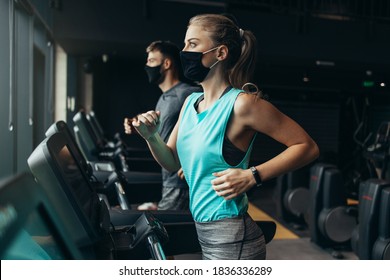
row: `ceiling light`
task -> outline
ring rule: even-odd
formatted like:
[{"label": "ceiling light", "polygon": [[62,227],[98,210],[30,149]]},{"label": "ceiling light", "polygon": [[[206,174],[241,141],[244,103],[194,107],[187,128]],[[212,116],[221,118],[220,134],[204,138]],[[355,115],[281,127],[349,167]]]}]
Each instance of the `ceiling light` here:
[{"label": "ceiling light", "polygon": [[310,80],[307,74],[305,72],[303,75],[303,80],[302,78],[303,82],[305,82],[306,83],[310,81]]},{"label": "ceiling light", "polygon": [[327,61],[317,60],[316,63],[317,66],[324,66],[333,67],[335,66],[335,62],[331,61]]}]

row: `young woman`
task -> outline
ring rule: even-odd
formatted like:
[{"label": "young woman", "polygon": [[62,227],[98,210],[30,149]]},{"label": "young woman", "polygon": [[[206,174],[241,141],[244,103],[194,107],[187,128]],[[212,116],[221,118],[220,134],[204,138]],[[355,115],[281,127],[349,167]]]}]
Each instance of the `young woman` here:
[{"label": "young woman", "polygon": [[[153,111],[138,115],[132,124],[146,141],[154,157],[164,168],[174,171],[182,167],[190,189],[190,209],[195,221],[204,259],[265,259],[266,254],[264,238],[261,230],[247,213],[248,201],[246,193],[250,188],[260,186],[263,181],[301,167],[314,160],[320,154],[317,145],[305,131],[296,123],[258,95],[246,93],[242,88],[250,79],[254,71],[256,52],[255,36],[249,31],[240,29],[233,21],[223,15],[206,14],[196,16],[190,19],[185,38],[185,46],[181,53],[182,66],[186,77],[201,84],[204,92],[195,92],[186,99],[175,127],[166,145],[157,132],[159,124],[159,112]],[[285,150],[268,161],[256,166],[247,168],[253,143],[258,132],[266,134],[286,146]]]}]

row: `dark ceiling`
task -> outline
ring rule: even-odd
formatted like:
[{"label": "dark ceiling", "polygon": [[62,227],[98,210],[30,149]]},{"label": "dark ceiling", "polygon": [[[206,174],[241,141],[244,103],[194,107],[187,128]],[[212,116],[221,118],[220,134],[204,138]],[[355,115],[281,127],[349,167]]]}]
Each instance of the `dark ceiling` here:
[{"label": "dark ceiling", "polygon": [[[135,1],[113,0],[68,0],[60,2],[54,14],[53,31],[55,37],[69,53],[77,55],[98,55],[104,52],[132,56],[152,40],[159,39],[169,39],[180,44],[183,40],[187,23],[191,16],[201,13],[219,13],[228,12],[235,15],[242,28],[252,30],[258,37],[261,48],[270,49],[279,48],[280,43],[284,49],[304,47],[309,45],[324,44],[337,48],[348,47],[348,43],[373,44],[390,43],[390,3],[386,1],[313,1],[291,1],[254,0],[250,1],[219,0],[215,1],[187,0],[143,0]],[[359,44],[354,47],[360,50]]]},{"label": "dark ceiling", "polygon": [[93,1],[83,0],[55,0],[50,2],[54,11],[53,22],[53,35],[69,55],[85,57],[100,57],[104,54],[115,57],[138,60],[145,60],[145,48],[151,41],[159,39],[173,41],[181,47],[188,20],[194,15],[201,13],[232,13],[237,19],[241,28],[253,31],[257,38],[260,57],[258,71],[266,71],[270,79],[278,80],[280,75],[301,81],[303,75],[322,71],[322,77],[331,81],[336,80],[343,76],[351,76],[359,80],[364,79],[368,71],[372,71],[378,80],[389,80],[390,72],[390,1],[382,0],[331,1],[301,0],[224,0],[213,1],[191,0],[141,0],[137,1],[115,0],[97,0]]}]

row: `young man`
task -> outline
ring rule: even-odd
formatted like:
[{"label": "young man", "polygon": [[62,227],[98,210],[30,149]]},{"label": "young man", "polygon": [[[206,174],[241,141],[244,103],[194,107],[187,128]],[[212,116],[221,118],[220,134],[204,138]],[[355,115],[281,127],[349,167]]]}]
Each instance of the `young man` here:
[{"label": "young man", "polygon": [[[162,92],[156,106],[155,110],[160,112],[159,123],[159,132],[163,140],[167,142],[172,131],[177,121],[182,106],[187,96],[194,92],[201,91],[200,87],[196,87],[181,81],[183,78],[180,57],[180,50],[176,45],[168,41],[154,41],[146,48],[147,58],[145,69],[150,83],[158,85]],[[149,202],[143,204],[138,207],[139,210],[151,210],[155,209],[162,210],[188,210],[189,204],[189,197],[188,186],[185,180],[181,169],[177,172],[170,172],[162,167],[162,180],[163,184],[162,191],[162,198],[157,204]],[[135,132],[131,127],[131,119],[126,118],[124,123],[125,131],[128,135]]]}]

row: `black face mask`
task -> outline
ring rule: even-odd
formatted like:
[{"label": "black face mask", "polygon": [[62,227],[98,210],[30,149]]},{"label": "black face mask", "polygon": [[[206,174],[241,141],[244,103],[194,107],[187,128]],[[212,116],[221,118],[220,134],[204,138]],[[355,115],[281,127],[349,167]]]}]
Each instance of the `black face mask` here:
[{"label": "black face mask", "polygon": [[202,60],[203,54],[205,54],[214,50],[218,48],[219,47],[215,47],[205,52],[197,52],[181,51],[180,54],[181,62],[184,74],[185,77],[190,80],[193,81],[197,82],[201,82],[205,79],[211,68],[215,66],[219,61],[218,59],[213,65],[208,68],[206,67],[202,64]]},{"label": "black face mask", "polygon": [[160,65],[152,67],[145,65],[145,68],[144,68],[146,72],[148,77],[149,83],[154,84],[160,84],[164,79],[161,73],[161,65],[163,64],[160,64]]}]

